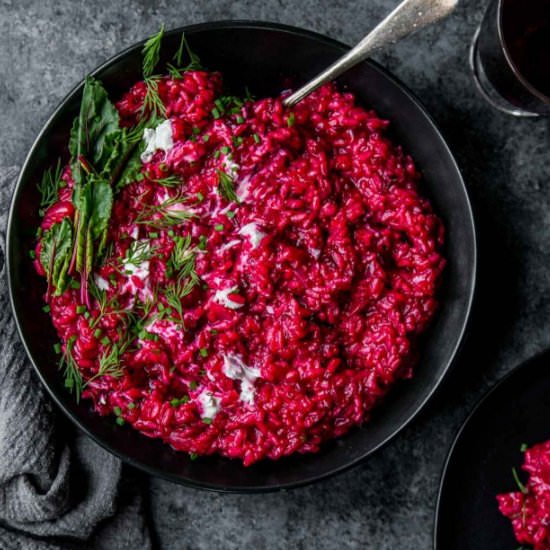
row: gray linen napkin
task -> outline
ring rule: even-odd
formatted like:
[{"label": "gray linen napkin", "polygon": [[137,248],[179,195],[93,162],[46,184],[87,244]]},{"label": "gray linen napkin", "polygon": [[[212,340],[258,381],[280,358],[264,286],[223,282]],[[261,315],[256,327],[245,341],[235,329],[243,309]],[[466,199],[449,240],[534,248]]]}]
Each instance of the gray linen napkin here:
[{"label": "gray linen napkin", "polygon": [[141,495],[136,485],[121,477],[122,467],[120,462],[84,435],[78,434],[59,419],[49,398],[35,374],[26,356],[15,327],[9,305],[5,272],[5,232],[9,203],[17,172],[16,167],[0,168],[0,524],[0,549],[35,548],[39,549],[64,548],[139,549],[152,547],[144,516]]}]

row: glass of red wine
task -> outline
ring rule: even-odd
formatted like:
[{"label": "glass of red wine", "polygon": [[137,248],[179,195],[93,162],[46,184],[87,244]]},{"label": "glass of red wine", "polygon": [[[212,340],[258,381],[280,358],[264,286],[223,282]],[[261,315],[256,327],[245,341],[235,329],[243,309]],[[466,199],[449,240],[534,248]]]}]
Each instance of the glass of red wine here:
[{"label": "glass of red wine", "polygon": [[487,8],[482,22],[474,38],[471,49],[470,61],[478,89],[493,106],[507,113],[519,116],[550,116],[550,0],[492,0]]}]

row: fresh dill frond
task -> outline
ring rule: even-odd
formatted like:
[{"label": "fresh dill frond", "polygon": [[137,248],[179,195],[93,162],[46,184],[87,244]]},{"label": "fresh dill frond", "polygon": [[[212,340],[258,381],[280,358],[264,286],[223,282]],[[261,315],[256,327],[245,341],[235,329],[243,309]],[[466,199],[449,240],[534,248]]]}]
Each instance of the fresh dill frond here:
[{"label": "fresh dill frond", "polygon": [[160,50],[162,41],[164,34],[164,24],[162,24],[159,31],[145,42],[142,52],[143,59],[142,60],[142,71],[145,78],[149,77],[153,74],[154,70],[160,59]]},{"label": "fresh dill frond", "polygon": [[162,186],[167,187],[175,187],[181,184],[183,180],[179,177],[175,175],[169,175],[163,178],[159,178],[150,180],[151,181]]},{"label": "fresh dill frond", "polygon": [[188,198],[177,195],[177,196],[169,198],[157,205],[149,205],[145,207],[136,220],[136,223],[159,229],[164,229],[179,225],[196,216],[194,213],[182,207],[183,203],[187,202]]},{"label": "fresh dill frond", "polygon": [[[199,56],[191,50],[184,33],[182,33],[180,43],[178,49],[172,59],[174,63],[167,63],[167,69],[170,75],[174,79],[178,79],[182,78],[182,74],[187,71],[194,70],[203,70]],[[189,59],[189,63],[185,66],[182,66],[183,61],[184,51]]]},{"label": "fresh dill frond", "polygon": [[234,183],[231,177],[226,173],[218,169],[217,171],[219,180],[218,183],[218,190],[221,196],[232,202],[239,202],[239,200],[234,187]]},{"label": "fresh dill frond", "polygon": [[151,259],[155,254],[156,248],[151,247],[149,240],[137,240],[132,242],[126,252],[124,259],[122,260],[124,264],[131,264],[138,268],[142,263]]},{"label": "fresh dill frond", "polygon": [[51,167],[43,173],[42,179],[37,186],[41,196],[40,203],[40,211],[41,215],[44,215],[45,211],[58,200],[59,189],[63,186],[64,182],[61,179],[62,167],[60,158],[58,160],[54,171]]},{"label": "fresh dill frond", "polygon": [[66,347],[59,364],[59,368],[63,369],[64,385],[72,394],[74,390],[77,403],[80,401],[80,397],[84,386],[83,379],[78,365],[74,357],[72,352],[76,336],[72,336],[67,340]]},{"label": "fresh dill frond", "polygon": [[145,77],[144,82],[146,86],[146,92],[142,108],[142,112],[150,113],[151,116],[166,118],[166,108],[159,94],[158,85],[160,77],[158,76]]}]

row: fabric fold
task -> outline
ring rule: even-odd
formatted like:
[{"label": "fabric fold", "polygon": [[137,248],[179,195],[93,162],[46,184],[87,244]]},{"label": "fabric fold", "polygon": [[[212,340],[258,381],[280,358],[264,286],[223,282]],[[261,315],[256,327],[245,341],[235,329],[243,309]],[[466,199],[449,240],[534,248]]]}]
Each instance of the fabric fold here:
[{"label": "fabric fold", "polygon": [[144,517],[141,495],[135,483],[122,483],[121,462],[86,436],[60,422],[52,402],[35,374],[19,339],[11,313],[5,271],[5,233],[9,204],[18,169],[14,167],[0,169],[0,347],[0,548],[70,548],[73,541],[79,540],[78,548],[150,548],[151,544]]}]

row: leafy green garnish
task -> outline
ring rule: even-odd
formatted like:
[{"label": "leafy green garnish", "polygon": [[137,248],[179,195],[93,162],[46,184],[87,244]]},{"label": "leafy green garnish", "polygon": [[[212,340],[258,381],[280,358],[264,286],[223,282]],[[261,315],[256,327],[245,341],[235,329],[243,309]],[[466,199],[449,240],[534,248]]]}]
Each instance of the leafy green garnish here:
[{"label": "leafy green garnish", "polygon": [[72,228],[69,218],[64,218],[62,222],[54,224],[51,228],[45,231],[41,241],[40,262],[46,273],[48,285],[47,295],[50,296],[53,288],[55,288],[55,295],[61,295],[65,290],[67,283],[67,275],[71,259],[72,247]]},{"label": "leafy green garnish", "polygon": [[116,155],[120,142],[119,116],[115,106],[110,102],[106,91],[100,82],[89,76],[85,80],[79,115],[74,121],[69,142],[69,148],[72,158],[71,163],[73,178],[77,184],[82,184],[84,178],[83,171],[93,171],[98,174],[111,171],[113,159]]},{"label": "leafy green garnish", "polygon": [[61,159],[58,159],[55,169],[50,168],[44,172],[43,176],[40,182],[37,186],[41,196],[40,205],[40,213],[42,217],[46,210],[58,200],[59,189],[63,186],[64,182],[61,179],[62,168]]}]

